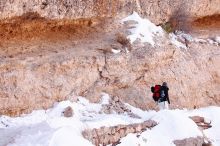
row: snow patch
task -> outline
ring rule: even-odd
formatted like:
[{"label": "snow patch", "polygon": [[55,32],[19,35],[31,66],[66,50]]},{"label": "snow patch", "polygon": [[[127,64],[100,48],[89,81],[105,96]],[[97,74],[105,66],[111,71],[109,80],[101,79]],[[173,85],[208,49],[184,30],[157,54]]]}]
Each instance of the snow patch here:
[{"label": "snow patch", "polygon": [[143,19],[137,14],[139,13],[133,12],[133,14],[127,17],[122,20],[122,23],[124,23],[128,21],[134,21],[138,23],[132,25],[135,25],[131,28],[129,30],[131,34],[127,37],[130,39],[131,43],[135,42],[138,38],[142,43],[148,42],[146,43],[150,43],[153,47],[155,44],[154,37],[159,36],[163,36],[164,32],[162,28],[159,26],[157,26],[147,19]]},{"label": "snow patch", "polygon": [[106,93],[102,93],[102,99],[100,103],[101,104],[109,104],[110,96],[107,94]]},{"label": "snow patch", "polygon": [[77,130],[71,127],[64,127],[59,129],[54,133],[49,145],[50,146],[93,146],[93,144],[87,140],[85,140],[81,134],[78,134],[74,131]]},{"label": "snow patch", "polygon": [[215,116],[220,114],[220,107],[216,107],[212,106],[211,107],[203,108],[195,110],[189,111],[188,110],[188,115],[193,116],[197,116],[195,115],[206,117],[206,119],[207,119],[211,122],[212,128],[210,128],[204,131],[204,133],[211,141],[213,145],[214,146],[220,146],[220,131],[219,133],[220,127],[220,120],[219,116]]},{"label": "snow patch", "polygon": [[220,44],[220,36],[217,36],[215,39],[216,42]]},{"label": "snow patch", "polygon": [[115,54],[117,54],[121,52],[121,50],[112,49],[111,51]]},{"label": "snow patch", "polygon": [[207,41],[203,39],[199,38],[195,38],[194,41],[200,43],[207,43]]},{"label": "snow patch", "polygon": [[169,35],[170,39],[172,44],[176,46],[178,48],[187,49],[187,46],[181,42],[179,41],[178,40],[178,36],[173,33],[172,33],[170,34]]},{"label": "snow patch", "polygon": [[129,134],[125,137],[127,138],[122,138],[120,142],[122,142],[116,146],[143,146],[147,145],[147,139],[143,138],[144,137],[139,138],[138,139],[137,134]]},{"label": "snow patch", "polygon": [[167,146],[175,146],[173,143],[174,140],[187,138],[192,137],[202,136],[202,132],[198,129],[196,124],[190,119],[189,119],[187,114],[180,110],[163,110],[156,113],[150,118],[155,121],[159,124],[150,130],[147,130],[140,134],[139,138],[133,134],[129,136],[127,136],[121,140],[123,142],[119,145],[122,146],[130,146],[137,145],[143,146],[147,145],[152,146],[162,146],[160,145]]}]

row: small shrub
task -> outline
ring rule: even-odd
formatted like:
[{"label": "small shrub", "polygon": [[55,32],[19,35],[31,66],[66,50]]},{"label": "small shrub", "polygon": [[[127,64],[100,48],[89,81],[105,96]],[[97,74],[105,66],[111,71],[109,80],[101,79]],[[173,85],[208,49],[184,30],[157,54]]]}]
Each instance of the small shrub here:
[{"label": "small shrub", "polygon": [[161,26],[167,33],[171,33],[174,32],[174,29],[171,23],[169,22],[165,22],[167,23],[161,24]]}]

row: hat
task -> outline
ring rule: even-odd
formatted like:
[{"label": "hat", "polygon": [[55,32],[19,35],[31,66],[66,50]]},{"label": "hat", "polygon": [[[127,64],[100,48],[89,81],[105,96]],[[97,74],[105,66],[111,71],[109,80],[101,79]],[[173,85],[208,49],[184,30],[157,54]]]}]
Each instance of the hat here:
[{"label": "hat", "polygon": [[167,86],[167,83],[165,82],[163,82],[162,86]]}]

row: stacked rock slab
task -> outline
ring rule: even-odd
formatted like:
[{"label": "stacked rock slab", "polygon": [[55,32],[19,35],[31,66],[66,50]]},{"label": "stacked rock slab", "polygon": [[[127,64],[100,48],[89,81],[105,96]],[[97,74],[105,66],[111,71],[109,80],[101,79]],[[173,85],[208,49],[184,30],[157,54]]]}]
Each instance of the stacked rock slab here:
[{"label": "stacked rock slab", "polygon": [[105,145],[117,143],[120,139],[121,138],[126,136],[127,134],[132,133],[139,133],[149,128],[151,128],[157,125],[157,124],[155,121],[149,120],[142,123],[126,125],[119,125],[111,127],[102,127],[98,129],[94,129],[88,130],[83,131],[83,136],[97,146],[101,145]]}]

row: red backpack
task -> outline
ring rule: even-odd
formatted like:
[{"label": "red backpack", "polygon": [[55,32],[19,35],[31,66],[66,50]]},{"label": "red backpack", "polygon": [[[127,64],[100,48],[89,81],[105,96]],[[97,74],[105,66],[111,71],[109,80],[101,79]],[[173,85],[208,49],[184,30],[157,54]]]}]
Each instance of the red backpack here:
[{"label": "red backpack", "polygon": [[154,101],[158,101],[160,97],[160,91],[161,85],[155,85],[155,87],[153,87],[153,97]]}]

